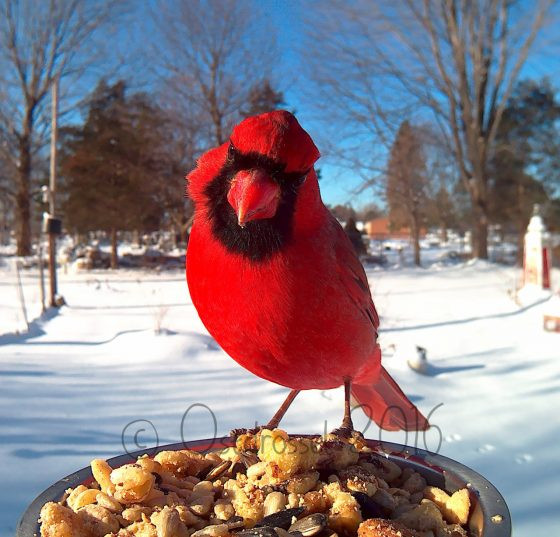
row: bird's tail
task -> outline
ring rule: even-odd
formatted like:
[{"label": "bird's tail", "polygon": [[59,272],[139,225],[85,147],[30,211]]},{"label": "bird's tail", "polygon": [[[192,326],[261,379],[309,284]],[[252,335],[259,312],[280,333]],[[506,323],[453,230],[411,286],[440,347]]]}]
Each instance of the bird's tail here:
[{"label": "bird's tail", "polygon": [[373,420],[383,429],[391,431],[406,430],[406,431],[425,430],[429,428],[429,424],[427,420],[401,390],[397,384],[382,366],[380,376],[376,383],[372,385],[352,385],[352,394],[361,406],[366,415]]}]

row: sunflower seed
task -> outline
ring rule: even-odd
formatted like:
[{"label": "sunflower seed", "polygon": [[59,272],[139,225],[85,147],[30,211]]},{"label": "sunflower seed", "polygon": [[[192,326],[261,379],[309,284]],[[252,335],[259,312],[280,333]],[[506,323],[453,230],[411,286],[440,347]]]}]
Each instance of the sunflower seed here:
[{"label": "sunflower seed", "polygon": [[244,527],[244,520],[242,517],[238,516],[233,516],[226,521],[224,522],[227,526],[229,530],[239,529]]},{"label": "sunflower seed", "polygon": [[205,477],[205,480],[211,481],[221,476],[225,473],[230,469],[232,465],[231,461],[223,461],[216,466],[210,469],[210,470]]},{"label": "sunflower seed", "polygon": [[259,460],[256,454],[249,451],[243,451],[239,453],[239,460],[244,466],[246,468],[250,467],[250,466],[259,462]]},{"label": "sunflower seed", "polygon": [[327,517],[322,513],[316,513],[305,517],[297,521],[290,526],[288,530],[291,533],[295,533],[300,534],[304,537],[311,537],[322,531],[327,525]]},{"label": "sunflower seed", "polygon": [[191,537],[222,537],[228,534],[228,528],[226,524],[220,524],[216,525],[211,525],[207,526],[200,530],[194,532]]},{"label": "sunflower seed", "polygon": [[354,498],[358,501],[362,515],[363,519],[377,518],[381,518],[385,516],[381,506],[377,503],[370,497],[366,494],[361,492],[356,491],[351,493]]},{"label": "sunflower seed", "polygon": [[256,527],[238,532],[234,534],[237,537],[278,537],[277,533],[272,527],[266,526],[261,527]]},{"label": "sunflower seed", "polygon": [[265,526],[273,528],[275,527],[279,527],[283,529],[287,529],[292,523],[293,517],[298,517],[304,512],[305,508],[303,507],[296,507],[289,509],[285,509],[269,515],[265,517],[257,523],[256,527],[263,527]]}]

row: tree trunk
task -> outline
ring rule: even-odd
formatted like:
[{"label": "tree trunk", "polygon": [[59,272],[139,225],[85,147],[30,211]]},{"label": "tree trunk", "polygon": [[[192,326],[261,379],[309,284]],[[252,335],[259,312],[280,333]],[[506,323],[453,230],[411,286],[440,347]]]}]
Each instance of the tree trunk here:
[{"label": "tree trunk", "polygon": [[8,202],[5,198],[0,201],[2,208],[2,221],[0,233],[0,244],[5,245],[9,245],[9,235],[8,228],[9,230],[8,221]]},{"label": "tree trunk", "polygon": [[523,266],[524,250],[524,238],[529,221],[525,219],[524,215],[525,211],[526,198],[525,196],[524,187],[520,181],[517,186],[517,215],[518,229],[517,252],[517,265],[521,267]]},{"label": "tree trunk", "polygon": [[414,252],[414,262],[416,266],[421,266],[420,251],[420,243],[419,245],[420,235],[419,226],[415,225],[412,231],[412,235]]},{"label": "tree trunk", "polygon": [[526,226],[520,225],[518,229],[517,248],[517,265],[523,268],[524,252],[524,239],[526,231]]},{"label": "tree trunk", "polygon": [[487,182],[486,177],[483,175],[479,177],[472,177],[468,182],[468,190],[470,195],[472,207],[472,212],[474,220],[472,227],[472,256],[481,259],[488,259],[488,215],[486,189]]},{"label": "tree trunk", "polygon": [[488,259],[488,221],[486,215],[479,215],[475,223],[473,231],[474,243],[474,249],[473,251],[474,257],[481,259]]},{"label": "tree trunk", "polygon": [[446,224],[442,222],[441,225],[441,232],[440,239],[443,243],[447,243],[448,241],[448,230]]},{"label": "tree trunk", "polygon": [[420,219],[417,208],[412,208],[409,217],[411,237],[413,245],[414,258],[414,262],[416,266],[421,266],[420,253],[420,246],[419,242],[420,238]]},{"label": "tree trunk", "polygon": [[24,126],[24,134],[21,136],[19,144],[19,164],[17,172],[17,186],[15,210],[16,215],[16,229],[17,251],[17,256],[26,256],[31,254],[31,218],[30,195],[31,163],[31,128],[32,116],[28,113],[26,117],[26,123]]},{"label": "tree trunk", "polygon": [[111,230],[111,268],[114,269],[118,269],[119,267],[117,249],[117,231],[114,227]]}]

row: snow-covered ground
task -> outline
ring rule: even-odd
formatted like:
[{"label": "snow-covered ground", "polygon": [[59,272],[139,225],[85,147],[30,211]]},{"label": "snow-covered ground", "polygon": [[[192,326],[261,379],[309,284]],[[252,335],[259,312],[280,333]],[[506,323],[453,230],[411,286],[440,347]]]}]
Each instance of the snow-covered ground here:
[{"label": "snow-covered ground", "polygon": [[[14,334],[23,325],[10,258],[0,258],[0,333],[0,400],[0,537],[12,536],[17,520],[28,503],[48,485],[97,457],[108,457],[147,446],[214,435],[214,415],[219,436],[234,427],[267,422],[288,391],[250,375],[228,358],[208,335],[195,313],[181,272],[97,271],[85,274],[60,273],[60,290],[69,305],[39,321],[32,322],[28,333]],[[384,364],[411,397],[436,426],[424,436],[384,433],[381,438],[437,450],[458,460],[482,473],[499,488],[511,508],[515,536],[547,537],[560,534],[560,335],[542,331],[542,315],[549,302],[525,297],[525,307],[512,300],[519,270],[481,262],[448,265],[438,262],[425,269],[395,268],[368,270],[374,298],[382,319],[381,343],[385,351]],[[342,412],[342,390],[301,393],[282,424],[290,432],[319,432],[338,426]],[[22,277],[30,320],[39,314],[37,272],[24,270]],[[415,345],[426,347],[430,364],[427,375],[419,375],[406,366],[406,360],[415,356]],[[365,436],[379,438],[379,430],[372,424]],[[365,419],[358,418],[355,425],[366,428]],[[554,273],[555,289],[560,282],[560,274]]]}]

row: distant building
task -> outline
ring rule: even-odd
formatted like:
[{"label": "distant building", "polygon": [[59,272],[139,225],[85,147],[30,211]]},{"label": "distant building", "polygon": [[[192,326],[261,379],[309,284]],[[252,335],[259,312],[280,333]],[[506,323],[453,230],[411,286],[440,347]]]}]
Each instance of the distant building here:
[{"label": "distant building", "polygon": [[[371,239],[379,240],[402,239],[410,239],[410,230],[407,226],[396,230],[390,230],[389,225],[389,217],[380,217],[367,222],[366,222],[364,227],[367,234]],[[426,234],[426,230],[421,228],[420,238],[424,238]]]}]

